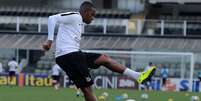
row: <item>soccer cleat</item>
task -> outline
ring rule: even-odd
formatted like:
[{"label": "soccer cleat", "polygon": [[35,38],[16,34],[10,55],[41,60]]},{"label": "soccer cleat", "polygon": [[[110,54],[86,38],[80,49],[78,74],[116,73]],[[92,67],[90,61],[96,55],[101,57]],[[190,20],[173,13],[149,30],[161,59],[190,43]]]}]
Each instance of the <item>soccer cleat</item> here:
[{"label": "soccer cleat", "polygon": [[80,91],[77,91],[76,94],[77,97],[81,96],[80,95]]},{"label": "soccer cleat", "polygon": [[138,83],[142,84],[148,80],[151,79],[151,78],[153,75],[156,69],[156,66],[153,66],[151,67],[147,70],[141,73],[138,79],[137,80]]}]

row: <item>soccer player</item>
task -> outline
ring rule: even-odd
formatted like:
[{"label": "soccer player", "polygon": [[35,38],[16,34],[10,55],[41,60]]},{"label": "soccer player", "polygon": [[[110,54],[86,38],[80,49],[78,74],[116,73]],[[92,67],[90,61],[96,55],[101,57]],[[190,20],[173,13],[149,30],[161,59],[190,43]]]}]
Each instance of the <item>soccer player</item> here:
[{"label": "soccer player", "polygon": [[2,63],[0,61],[0,77],[4,71]]},{"label": "soccer player", "polygon": [[10,85],[11,83],[14,79],[16,75],[16,71],[19,65],[17,64],[19,63],[17,63],[15,58],[12,58],[12,60],[8,62],[9,70],[9,81]]},{"label": "soccer player", "polygon": [[200,81],[201,83],[201,71],[199,71],[198,74],[198,78]]},{"label": "soccer player", "polygon": [[60,86],[60,76],[62,72],[62,70],[56,63],[52,68],[51,70],[53,82],[53,87],[54,85],[55,90],[58,90]]},{"label": "soccer player", "polygon": [[161,67],[161,71],[162,81],[162,88],[163,90],[166,84],[166,82],[168,78],[169,72],[168,67],[164,65],[164,66]]},{"label": "soccer player", "polygon": [[93,19],[94,19],[96,10],[94,6],[91,2],[87,1],[86,1],[82,3],[80,7],[79,12],[70,12],[62,13],[50,16],[48,20],[48,41],[43,44],[43,48],[46,50],[50,49],[52,45],[54,37],[54,33],[55,25],[59,23],[59,28],[57,33],[56,46],[56,53],[55,51],[56,62],[66,73],[70,79],[74,82],[78,89],[79,88],[80,88],[84,95],[86,101],[97,101],[97,99],[93,93],[91,86],[92,86],[93,82],[88,68],[92,68],[95,69],[102,65],[114,72],[118,72],[118,73],[126,75],[136,80],[140,83],[142,83],[146,81],[152,74],[155,71],[156,67],[152,67],[147,70],[147,71],[141,73],[132,70],[123,66],[112,59],[108,56],[104,54],[90,53],[84,52],[80,50],[80,44],[82,29],[83,22],[87,24],[90,24]]}]

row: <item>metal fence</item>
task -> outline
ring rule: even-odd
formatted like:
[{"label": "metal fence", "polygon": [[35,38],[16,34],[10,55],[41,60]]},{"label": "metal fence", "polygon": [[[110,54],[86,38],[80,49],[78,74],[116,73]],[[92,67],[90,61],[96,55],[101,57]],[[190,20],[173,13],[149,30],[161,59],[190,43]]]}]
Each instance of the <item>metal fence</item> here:
[{"label": "metal fence", "polygon": [[[108,19],[100,18],[96,18],[91,24],[87,25],[85,24],[83,28],[83,32],[86,33],[91,33],[112,34],[123,34],[128,35],[126,34],[133,35],[150,35],[152,36],[156,35],[163,36],[167,35],[182,36],[200,36],[201,34],[201,23],[197,20],[192,21],[194,20],[189,21],[185,20],[157,20],[145,19],[147,20],[141,19],[136,19],[132,20],[126,19],[112,19],[106,18]],[[46,33],[47,31],[47,24],[48,18],[46,17],[17,17],[5,16],[1,16],[0,19],[0,31],[4,31],[25,32],[42,32]]]}]

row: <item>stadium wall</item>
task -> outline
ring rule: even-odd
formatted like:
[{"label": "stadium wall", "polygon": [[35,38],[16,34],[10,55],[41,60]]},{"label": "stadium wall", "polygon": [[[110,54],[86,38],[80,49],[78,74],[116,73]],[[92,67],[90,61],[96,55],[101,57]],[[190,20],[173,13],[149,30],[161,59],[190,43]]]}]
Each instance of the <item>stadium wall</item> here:
[{"label": "stadium wall", "polygon": [[[42,75],[26,74],[22,74],[24,73],[17,75],[15,79],[11,82],[9,82],[9,79],[7,74],[1,75],[0,78],[0,86],[12,85],[17,86],[15,85],[22,87],[26,86],[39,87],[51,87],[52,85],[52,80],[51,76],[47,75]],[[105,88],[109,88],[128,89],[137,89],[141,90],[143,86],[139,85],[138,84],[138,83],[134,81],[130,78],[123,76],[109,76],[97,75],[95,76],[94,77],[94,85],[93,87],[98,89]],[[166,91],[189,91],[190,87],[189,88],[189,83],[190,83],[188,79],[170,78],[169,77],[167,85],[165,88]],[[161,88],[162,83],[160,78],[155,78],[151,80],[151,85],[150,85],[153,90],[158,90],[156,91],[162,90],[162,86]],[[192,84],[192,91],[195,92],[200,92],[201,90],[201,84],[198,79],[194,79]],[[61,81],[60,84],[62,84],[64,88],[67,87],[71,86],[72,84],[69,80],[67,76],[64,76]]]}]

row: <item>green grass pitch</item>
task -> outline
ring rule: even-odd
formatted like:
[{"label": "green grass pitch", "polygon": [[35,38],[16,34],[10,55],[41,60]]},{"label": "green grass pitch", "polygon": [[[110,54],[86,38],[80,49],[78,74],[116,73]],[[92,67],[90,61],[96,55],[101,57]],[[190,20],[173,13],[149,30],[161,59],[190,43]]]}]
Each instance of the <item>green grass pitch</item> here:
[{"label": "green grass pitch", "polygon": [[[73,89],[67,88],[63,88],[57,91],[50,87],[23,87],[25,88],[16,87],[0,86],[0,101],[84,101],[84,98],[82,97],[76,97],[76,91]],[[178,92],[170,92],[152,91],[148,91],[150,92],[145,92],[147,93],[149,97],[147,101],[168,101],[168,98],[173,98],[173,101],[190,101],[191,96],[194,95],[199,96],[201,99],[201,93],[196,93]],[[102,94],[104,92],[108,92],[109,96],[107,97],[105,101],[118,101],[114,99],[116,98],[115,97],[120,95],[124,93],[127,93],[129,98],[132,98],[136,100],[137,101],[142,101],[142,99],[140,97],[143,92],[143,91],[132,90],[126,89],[128,90],[122,89],[94,89],[95,94],[98,96]],[[117,100],[120,101],[126,101],[124,100]]]}]

